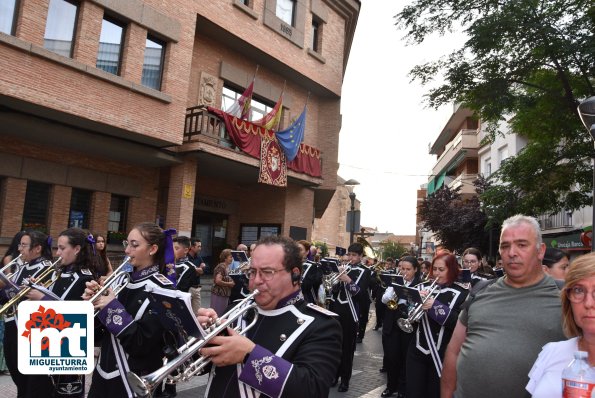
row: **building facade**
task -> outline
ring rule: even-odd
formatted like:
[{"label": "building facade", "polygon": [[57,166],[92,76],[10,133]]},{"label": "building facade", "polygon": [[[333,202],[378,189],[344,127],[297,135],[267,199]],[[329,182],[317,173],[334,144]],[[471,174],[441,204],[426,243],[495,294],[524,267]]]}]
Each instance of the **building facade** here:
[{"label": "building facade", "polygon": [[[17,230],[36,227],[54,236],[71,225],[107,234],[109,243],[117,245],[132,226],[141,221],[154,221],[167,228],[176,228],[180,234],[202,238],[204,256],[217,258],[222,248],[252,241],[272,233],[310,238],[314,218],[321,217],[336,189],[341,86],[360,6],[356,0],[264,0],[170,1],[156,0],[116,2],[108,0],[9,0],[7,7],[13,18],[3,18],[0,28],[0,64],[4,72],[0,78],[0,130],[0,245],[6,245]],[[286,188],[258,184],[259,160],[236,148],[214,109],[223,109],[227,99],[244,91],[255,76],[253,115],[270,110],[283,92],[283,110],[280,128],[286,128],[308,105],[304,143],[314,150],[323,166],[317,177],[289,169]]]}]

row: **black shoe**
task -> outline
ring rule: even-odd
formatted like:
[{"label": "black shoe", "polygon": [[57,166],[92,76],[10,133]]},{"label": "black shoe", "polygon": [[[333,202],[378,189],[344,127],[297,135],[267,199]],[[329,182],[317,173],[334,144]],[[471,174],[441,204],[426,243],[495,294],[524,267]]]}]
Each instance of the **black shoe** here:
[{"label": "black shoe", "polygon": [[383,367],[379,369],[380,374],[381,373],[385,373],[387,372],[386,368]]},{"label": "black shoe", "polygon": [[363,338],[359,338],[359,336],[356,340],[356,343],[362,343],[363,342]]},{"label": "black shoe", "polygon": [[346,383],[343,383],[343,382],[339,385],[338,390],[338,392],[344,392],[348,391],[349,387],[350,386]]},{"label": "black shoe", "polygon": [[388,388],[387,388],[381,393],[381,397],[391,397],[396,392],[392,390]]},{"label": "black shoe", "polygon": [[336,378],[332,380],[331,387],[335,387],[338,383],[338,378]]}]

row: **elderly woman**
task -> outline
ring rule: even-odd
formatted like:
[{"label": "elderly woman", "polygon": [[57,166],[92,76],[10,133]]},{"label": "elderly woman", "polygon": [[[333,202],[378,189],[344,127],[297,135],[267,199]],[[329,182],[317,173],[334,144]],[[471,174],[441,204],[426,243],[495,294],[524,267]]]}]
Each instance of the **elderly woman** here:
[{"label": "elderly woman", "polygon": [[219,258],[220,262],[215,268],[213,274],[214,274],[213,285],[211,293],[211,307],[216,311],[219,316],[223,315],[228,305],[229,298],[231,293],[231,289],[235,284],[229,275],[231,263],[234,261],[230,249],[224,249],[221,253]]},{"label": "elderly woman", "polygon": [[595,253],[589,253],[574,260],[568,270],[564,287],[561,293],[563,332],[569,340],[545,344],[529,374],[530,380],[525,389],[532,394],[533,398],[562,397],[562,387],[561,376],[564,369],[573,359],[574,351],[584,351],[588,353],[588,360],[591,366],[595,366],[595,317],[594,313],[595,305]]}]

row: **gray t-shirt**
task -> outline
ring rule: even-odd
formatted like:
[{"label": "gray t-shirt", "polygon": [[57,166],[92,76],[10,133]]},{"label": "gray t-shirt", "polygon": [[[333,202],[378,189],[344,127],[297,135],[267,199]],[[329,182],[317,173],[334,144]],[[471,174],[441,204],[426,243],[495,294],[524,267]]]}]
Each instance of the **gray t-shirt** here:
[{"label": "gray t-shirt", "polygon": [[473,302],[468,309],[461,312],[459,319],[467,328],[467,335],[457,360],[457,387],[455,393],[456,398],[481,398],[523,397],[527,394],[525,390],[528,380],[528,373],[543,346],[549,342],[564,340],[561,324],[561,308],[560,291],[552,277],[547,276],[535,285],[521,288],[512,288],[501,279],[478,292]]}]

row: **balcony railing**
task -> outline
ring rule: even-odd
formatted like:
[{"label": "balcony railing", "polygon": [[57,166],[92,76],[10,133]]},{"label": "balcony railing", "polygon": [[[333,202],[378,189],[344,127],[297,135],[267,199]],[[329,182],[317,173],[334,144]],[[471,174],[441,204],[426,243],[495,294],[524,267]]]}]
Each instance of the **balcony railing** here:
[{"label": "balcony railing", "polygon": [[572,227],[572,213],[564,210],[552,215],[542,215],[538,217],[538,221],[540,226],[542,230],[546,230],[560,228],[568,228]]},{"label": "balcony railing", "polygon": [[456,160],[465,150],[466,152],[465,157],[477,157],[478,146],[477,137],[477,130],[467,129],[462,129],[450,142],[446,144],[444,151],[437,160],[436,164],[433,169],[433,174],[438,175],[448,166],[450,167],[455,166],[450,164],[453,160]]},{"label": "balcony railing", "polygon": [[[476,192],[473,183],[477,178],[477,174],[462,173],[455,178],[452,182],[448,183],[449,188],[454,189],[460,187],[460,194],[475,194]],[[446,184],[446,178],[445,181]]]},{"label": "balcony railing", "polygon": [[224,123],[215,115],[209,112],[207,108],[203,106],[197,106],[195,107],[187,108],[184,130],[184,142],[196,141],[200,135],[207,136],[216,140],[220,145],[236,149],[228,134]]}]

